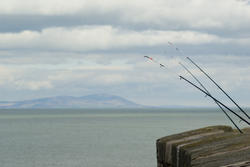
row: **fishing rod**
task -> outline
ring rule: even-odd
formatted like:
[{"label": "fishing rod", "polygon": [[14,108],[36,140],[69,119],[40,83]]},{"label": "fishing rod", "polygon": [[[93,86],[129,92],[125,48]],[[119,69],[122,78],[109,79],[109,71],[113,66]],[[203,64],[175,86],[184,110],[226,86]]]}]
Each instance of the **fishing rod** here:
[{"label": "fishing rod", "polygon": [[[184,65],[179,62],[180,65],[194,78],[205,91],[211,95],[211,94],[204,86],[191,72],[191,71],[188,70]],[[228,118],[240,132],[241,133],[242,133],[240,129],[238,127],[226,112],[217,102],[215,102],[218,106],[225,114]],[[169,46],[173,47],[176,51],[180,53],[180,55],[184,55],[182,51],[183,50],[181,50],[171,42],[168,41]]]},{"label": "fishing rod", "polygon": [[[193,77],[206,92],[207,93],[211,95],[211,94],[206,88],[198,79],[189,69],[180,62],[178,63]],[[243,134],[243,133],[240,129],[231,118],[227,113],[221,106],[217,101],[214,101],[221,110],[233,124],[237,129],[239,132]]]},{"label": "fishing rod", "polygon": [[[203,70],[202,71],[201,67],[196,64],[191,58],[187,57],[186,58],[194,65],[204,74],[220,89],[232,102],[236,105],[241,112],[245,114],[245,117],[246,115],[248,119],[250,119],[249,115],[232,99],[217,83]],[[168,43],[171,47],[175,48],[176,52],[177,50],[182,56],[183,54],[182,50],[181,50],[171,42],[168,41]]]},{"label": "fishing rod", "polygon": [[203,69],[194,62],[191,58],[187,57],[186,58],[194,65],[205,75],[220,89],[234,104],[238,107],[238,110],[239,108],[241,112],[245,114],[245,117],[246,115],[248,119],[250,119],[249,115],[232,99],[218,84],[206,73]]},{"label": "fishing rod", "polygon": [[[225,105],[210,94],[209,94],[201,88],[193,83],[187,79],[180,75],[177,75],[181,78],[179,79],[182,79],[193,86],[196,87],[196,88],[207,96],[208,96],[221,105],[235,115],[240,119],[249,125],[250,125],[250,123],[242,117],[232,110]],[[148,56],[144,56],[144,57],[149,59],[153,61],[155,63],[159,63],[158,62],[154,61],[153,60],[152,58]],[[165,69],[167,67],[162,64]]]}]

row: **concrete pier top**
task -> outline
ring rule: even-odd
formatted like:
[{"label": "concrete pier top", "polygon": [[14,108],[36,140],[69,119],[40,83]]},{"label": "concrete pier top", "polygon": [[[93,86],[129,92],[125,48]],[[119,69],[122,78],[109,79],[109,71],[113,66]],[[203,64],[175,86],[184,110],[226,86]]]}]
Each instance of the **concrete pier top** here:
[{"label": "concrete pier top", "polygon": [[157,163],[158,167],[189,167],[193,166],[198,167],[223,167],[250,166],[250,129],[243,129],[244,134],[239,133],[228,126],[213,126],[185,132],[182,133],[164,137],[157,140],[156,144],[157,152]]}]

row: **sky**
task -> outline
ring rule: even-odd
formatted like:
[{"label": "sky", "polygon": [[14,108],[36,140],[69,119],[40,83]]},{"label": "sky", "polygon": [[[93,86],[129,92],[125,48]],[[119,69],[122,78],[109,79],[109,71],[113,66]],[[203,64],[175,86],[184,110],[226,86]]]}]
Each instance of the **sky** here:
[{"label": "sky", "polygon": [[[216,97],[227,104],[231,104],[194,66],[187,61],[185,57],[189,56],[207,72],[242,106],[250,106],[250,1],[246,0],[122,0],[73,0],[69,1],[63,0],[1,0],[0,7],[0,101],[11,101],[56,96],[82,96],[92,94],[111,94],[121,96],[140,104],[159,106],[215,106],[211,100],[183,81],[178,78],[177,74],[183,75],[193,81],[191,77],[179,66],[179,62],[185,64],[207,87]],[[167,69],[162,69],[156,64],[152,63],[143,57],[147,55],[166,65]],[[168,42],[172,42],[181,51],[176,51]]]}]

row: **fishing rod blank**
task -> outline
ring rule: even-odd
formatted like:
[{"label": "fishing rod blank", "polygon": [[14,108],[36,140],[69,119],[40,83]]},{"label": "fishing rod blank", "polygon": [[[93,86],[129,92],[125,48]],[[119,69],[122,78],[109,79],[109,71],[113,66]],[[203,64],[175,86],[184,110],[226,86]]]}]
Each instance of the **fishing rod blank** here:
[{"label": "fishing rod blank", "polygon": [[[211,95],[206,92],[202,89],[187,79],[181,76],[177,74],[177,76],[179,76],[181,80],[182,79],[183,79],[187,82],[195,87],[206,95],[213,99],[213,100],[217,102],[225,108],[235,115],[243,121],[247,123],[249,126],[250,124],[250,123],[243,118],[239,115],[233,111],[221,102],[215,98]],[[144,56],[144,57],[149,59],[154,62],[155,63],[159,64],[158,62],[154,61],[153,60],[153,58],[146,56]],[[165,66],[162,67],[166,68]]]},{"label": "fishing rod blank", "polygon": [[[206,88],[198,79],[189,69],[180,62],[178,63],[194,78],[199,84],[207,93],[211,95],[211,94]],[[240,133],[243,133],[240,129],[231,118],[221,106],[217,101],[214,101],[218,106],[221,110],[233,124],[237,129]]]},{"label": "fishing rod blank", "polygon": [[232,110],[225,105],[214,97],[206,92],[201,88],[190,81],[182,76],[179,76],[181,80],[182,79],[186,81],[186,82],[190,84],[194,87],[196,88],[203,93],[211,98],[215,101],[217,102],[231,112],[243,121],[249,125],[250,125],[250,123],[242,117]]},{"label": "fishing rod blank", "polygon": [[194,65],[204,74],[219,88],[235,105],[240,109],[240,111],[246,115],[248,119],[250,119],[249,115],[232,99],[218,84],[203,70],[202,71],[201,67],[196,64],[191,58],[187,57],[186,58]]},{"label": "fishing rod blank", "polygon": [[[235,105],[240,109],[240,111],[246,115],[248,119],[250,119],[249,115],[232,99],[217,83],[205,72],[195,63],[194,62],[191,58],[187,57],[186,58],[193,64],[203,73],[219,88]],[[168,42],[169,45],[175,48],[176,52],[177,51],[182,55],[183,55],[182,51],[171,42]]]}]

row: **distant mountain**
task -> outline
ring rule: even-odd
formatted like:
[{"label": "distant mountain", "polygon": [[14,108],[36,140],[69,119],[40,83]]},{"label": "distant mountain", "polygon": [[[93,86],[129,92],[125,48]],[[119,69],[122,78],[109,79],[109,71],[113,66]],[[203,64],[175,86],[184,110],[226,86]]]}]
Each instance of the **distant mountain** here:
[{"label": "distant mountain", "polygon": [[110,95],[106,94],[92,94],[94,95],[89,95],[80,97],[66,96],[62,96],[43,98],[31,100],[17,101],[4,101],[0,102],[0,108],[140,108],[144,106],[135,103],[119,96]]}]

